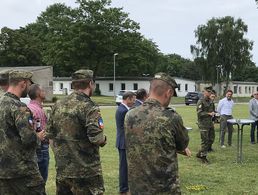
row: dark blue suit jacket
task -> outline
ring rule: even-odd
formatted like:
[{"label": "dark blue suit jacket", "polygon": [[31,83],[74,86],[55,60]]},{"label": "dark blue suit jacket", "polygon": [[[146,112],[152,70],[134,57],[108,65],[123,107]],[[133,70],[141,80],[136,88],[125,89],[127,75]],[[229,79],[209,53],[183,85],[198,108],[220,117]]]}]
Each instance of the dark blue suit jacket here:
[{"label": "dark blue suit jacket", "polygon": [[133,107],[137,107],[143,104],[142,103],[142,102],[137,99],[136,99]]},{"label": "dark blue suit jacket", "polygon": [[126,148],[125,143],[125,137],[124,122],[125,116],[128,111],[128,109],[122,104],[120,104],[117,109],[116,114],[116,128],[117,132],[116,141],[116,147],[119,149],[124,149]]}]

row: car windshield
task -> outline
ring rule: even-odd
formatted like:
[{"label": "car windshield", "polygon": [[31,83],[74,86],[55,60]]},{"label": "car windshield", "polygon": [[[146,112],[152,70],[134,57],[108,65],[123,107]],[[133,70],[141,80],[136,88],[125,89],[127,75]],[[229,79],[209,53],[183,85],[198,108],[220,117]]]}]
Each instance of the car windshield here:
[{"label": "car windshield", "polygon": [[122,96],[125,92],[126,91],[119,91],[118,95]]}]

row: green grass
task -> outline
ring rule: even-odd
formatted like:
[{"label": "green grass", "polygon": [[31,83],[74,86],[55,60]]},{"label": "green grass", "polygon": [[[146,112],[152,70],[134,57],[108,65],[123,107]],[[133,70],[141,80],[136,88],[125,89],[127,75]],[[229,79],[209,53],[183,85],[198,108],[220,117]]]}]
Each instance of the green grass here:
[{"label": "green grass", "polygon": [[[190,140],[189,146],[192,152],[192,157],[188,158],[178,154],[179,168],[179,172],[181,183],[182,194],[225,194],[240,195],[258,194],[258,182],[256,178],[257,173],[258,153],[258,144],[252,145],[250,143],[250,126],[245,126],[244,130],[243,145],[243,163],[239,164],[236,163],[236,147],[237,131],[234,131],[233,136],[233,146],[221,149],[218,142],[219,126],[216,124],[216,139],[213,147],[216,151],[208,154],[208,158],[212,164],[206,165],[201,164],[195,157],[200,145],[200,138],[199,131],[196,124],[196,106],[175,106],[176,110],[183,118],[185,126],[193,127],[193,130],[189,132]],[[115,108],[109,108],[100,109],[105,123],[105,132],[108,137],[108,144],[103,148],[101,148],[101,156],[106,192],[107,195],[115,195],[118,191],[118,153],[115,147],[116,130],[115,129]],[[55,194],[55,180],[54,159],[52,155],[51,158],[49,172],[49,177],[46,188],[49,195]],[[235,105],[234,112],[234,118],[248,118],[248,104]]]}]

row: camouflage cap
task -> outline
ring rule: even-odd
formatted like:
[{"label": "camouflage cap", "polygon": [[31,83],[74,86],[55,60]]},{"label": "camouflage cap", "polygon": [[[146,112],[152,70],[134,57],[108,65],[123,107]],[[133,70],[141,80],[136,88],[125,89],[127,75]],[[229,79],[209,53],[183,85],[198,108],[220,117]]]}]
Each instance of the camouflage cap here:
[{"label": "camouflage cap", "polygon": [[72,80],[80,80],[91,79],[95,78],[93,76],[93,71],[91,70],[82,69],[78,70],[72,74]]},{"label": "camouflage cap", "polygon": [[9,79],[9,74],[10,70],[3,70],[1,71],[0,72],[0,81],[8,81]]},{"label": "camouflage cap", "polygon": [[33,73],[28,71],[14,70],[13,70],[9,72],[9,79],[27,79],[31,80],[32,83],[32,79]]},{"label": "camouflage cap", "polygon": [[[153,80],[157,80],[156,79],[164,81],[170,85],[173,89],[178,88],[178,85],[174,79],[169,75],[163,72],[158,72],[160,73],[156,73],[154,76]],[[177,96],[176,90],[174,90],[174,96]]]},{"label": "camouflage cap", "polygon": [[212,90],[212,86],[208,86],[210,87],[205,87],[204,90],[208,92],[212,92],[213,88]]}]

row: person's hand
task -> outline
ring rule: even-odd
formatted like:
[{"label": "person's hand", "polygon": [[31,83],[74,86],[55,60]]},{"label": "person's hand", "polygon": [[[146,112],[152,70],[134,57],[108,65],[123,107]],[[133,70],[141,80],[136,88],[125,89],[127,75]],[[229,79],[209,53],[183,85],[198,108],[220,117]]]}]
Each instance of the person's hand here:
[{"label": "person's hand", "polygon": [[191,152],[189,148],[187,147],[185,150],[185,152],[186,156],[191,157]]},{"label": "person's hand", "polygon": [[212,112],[208,113],[210,116],[214,117],[215,113],[216,112]]},{"label": "person's hand", "polygon": [[104,147],[107,143],[107,138],[104,134],[105,139],[104,137],[104,141],[100,144],[100,147]]},{"label": "person's hand", "polygon": [[187,148],[189,147],[185,148],[185,150],[181,151],[177,151],[178,154],[180,154],[190,157],[191,156],[191,152],[189,148]]},{"label": "person's hand", "polygon": [[46,134],[45,130],[41,130],[43,131],[37,132],[37,135],[41,142],[42,141],[45,139]]}]

